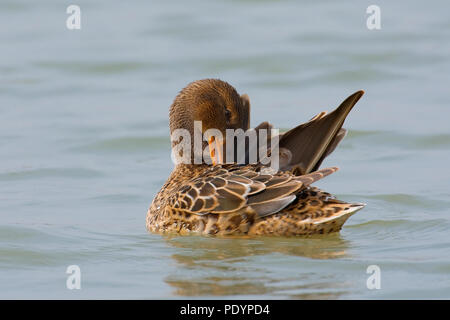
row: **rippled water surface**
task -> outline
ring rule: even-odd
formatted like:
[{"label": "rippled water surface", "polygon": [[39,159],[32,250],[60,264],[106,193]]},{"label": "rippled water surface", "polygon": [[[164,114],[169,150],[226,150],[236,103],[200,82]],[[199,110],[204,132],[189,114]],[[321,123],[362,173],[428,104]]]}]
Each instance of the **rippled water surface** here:
[{"label": "rippled water surface", "polygon": [[[450,106],[449,85],[450,63],[450,7],[448,1],[380,1],[382,30],[369,31],[366,27],[368,1],[320,1],[192,1],[135,1],[131,2],[77,1],[82,11],[82,30],[69,32],[65,26],[67,1],[1,0],[0,5],[0,290],[0,298],[176,298],[185,297],[309,299],[390,298],[450,298]],[[367,203],[367,207],[351,218],[339,234],[306,238],[278,238],[218,239],[193,236],[186,237],[151,235],[145,231],[145,213],[152,199],[171,171],[168,131],[168,108],[177,92],[191,80],[217,76],[233,84],[240,93],[248,93],[252,102],[252,126],[266,119],[281,128],[289,128],[339,104],[349,94],[361,88],[367,92],[345,122],[350,133],[324,165],[338,165],[342,170],[316,184],[342,199]],[[82,275],[82,290],[66,290],[66,267],[78,264]],[[381,290],[367,290],[368,265],[381,267]]]}]

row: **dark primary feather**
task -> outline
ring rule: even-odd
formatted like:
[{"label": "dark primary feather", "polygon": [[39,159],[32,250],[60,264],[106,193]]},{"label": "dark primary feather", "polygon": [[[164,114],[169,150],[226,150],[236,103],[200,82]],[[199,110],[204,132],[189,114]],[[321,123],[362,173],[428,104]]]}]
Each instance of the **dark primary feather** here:
[{"label": "dark primary feather", "polygon": [[289,154],[290,158],[286,166],[281,170],[289,170],[296,169],[299,174],[305,174],[317,169],[325,157],[332,152],[345,135],[345,131],[340,131],[346,117],[353,107],[365,92],[358,91],[347,98],[339,107],[329,114],[322,112],[308,122],[290,130],[281,136],[279,143],[280,152],[285,152]]},{"label": "dark primary feather", "polygon": [[[284,171],[288,170],[293,171],[298,175],[309,173],[318,170],[325,157],[332,153],[340,142],[346,135],[347,131],[342,126],[346,117],[353,107],[363,94],[363,91],[358,91],[347,98],[337,109],[330,113],[321,112],[306,123],[300,125],[284,133],[279,135],[279,156],[280,170]],[[273,127],[269,122],[263,122],[255,128],[257,135],[259,148],[261,145],[261,139],[259,133],[259,129],[268,130],[267,141],[267,149],[271,150],[271,136],[270,131]],[[249,152],[256,146],[249,146],[246,152],[246,163],[249,163]]]}]

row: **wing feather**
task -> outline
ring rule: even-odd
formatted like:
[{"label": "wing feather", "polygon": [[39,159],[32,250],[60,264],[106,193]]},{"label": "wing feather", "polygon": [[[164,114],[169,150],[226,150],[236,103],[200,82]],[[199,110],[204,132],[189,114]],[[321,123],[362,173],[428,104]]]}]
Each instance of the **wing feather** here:
[{"label": "wing feather", "polygon": [[173,208],[182,209],[190,213],[201,215],[210,213],[219,214],[229,214],[247,208],[252,209],[258,217],[262,217],[279,212],[294,201],[301,190],[312,183],[336,171],[337,168],[327,168],[301,176],[296,176],[288,172],[279,172],[273,175],[260,173],[261,165],[231,166],[224,165],[213,167],[206,173],[180,186],[175,194],[169,198],[169,203]]}]

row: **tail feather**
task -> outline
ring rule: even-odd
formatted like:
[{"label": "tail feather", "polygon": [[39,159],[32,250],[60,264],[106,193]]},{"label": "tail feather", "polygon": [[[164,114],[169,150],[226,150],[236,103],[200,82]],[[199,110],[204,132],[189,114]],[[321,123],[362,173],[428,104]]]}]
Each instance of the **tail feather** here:
[{"label": "tail feather", "polygon": [[281,155],[289,154],[289,159],[282,170],[289,170],[296,169],[299,175],[306,174],[317,169],[325,157],[332,152],[345,135],[345,131],[341,131],[341,129],[346,117],[353,107],[365,92],[358,91],[346,99],[337,109],[327,115],[324,111],[310,120],[310,121],[288,131],[281,136],[279,144]]},{"label": "tail feather", "polygon": [[358,203],[348,203],[336,199],[328,193],[321,190],[315,187],[308,187],[297,194],[297,199],[279,212],[271,215],[266,215],[252,226],[248,234],[261,235],[298,236],[303,235],[326,234],[339,231],[350,216],[363,208],[366,204]]},{"label": "tail feather", "polygon": [[[313,224],[319,231],[318,233],[325,233],[336,232],[340,230],[345,222],[355,213],[363,208],[364,208],[365,204],[359,203],[353,203],[355,204],[347,203],[343,203],[339,204],[334,204],[332,207],[336,212],[331,215],[327,217],[325,216],[319,217],[313,221]],[[326,206],[324,210],[327,210]],[[319,230],[324,230],[322,232]]]}]

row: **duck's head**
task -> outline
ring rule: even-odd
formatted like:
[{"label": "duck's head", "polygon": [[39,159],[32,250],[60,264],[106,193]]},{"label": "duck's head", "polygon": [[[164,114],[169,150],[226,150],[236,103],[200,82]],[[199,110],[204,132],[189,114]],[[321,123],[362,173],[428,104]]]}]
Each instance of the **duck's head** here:
[{"label": "duck's head", "polygon": [[[223,160],[222,155],[218,155],[215,151],[215,143],[220,143],[222,147],[226,141],[218,141],[213,137],[203,141],[203,136],[213,131],[211,129],[219,130],[224,140],[226,136],[226,129],[240,129],[247,130],[249,127],[249,122],[250,106],[248,96],[244,95],[240,96],[234,88],[229,84],[218,79],[206,79],[193,82],[189,84],[178,94],[170,108],[169,118],[170,129],[172,141],[172,148],[178,145],[184,138],[180,138],[176,133],[182,129],[190,134],[190,141],[183,141],[190,144],[191,153],[190,160],[202,159],[203,150],[208,146],[210,155],[213,163],[219,163]],[[181,148],[177,148],[177,151],[173,150],[177,163],[182,157],[185,162],[187,155],[182,152]],[[199,143],[195,136],[201,139],[201,146],[194,145],[194,142]]]}]

